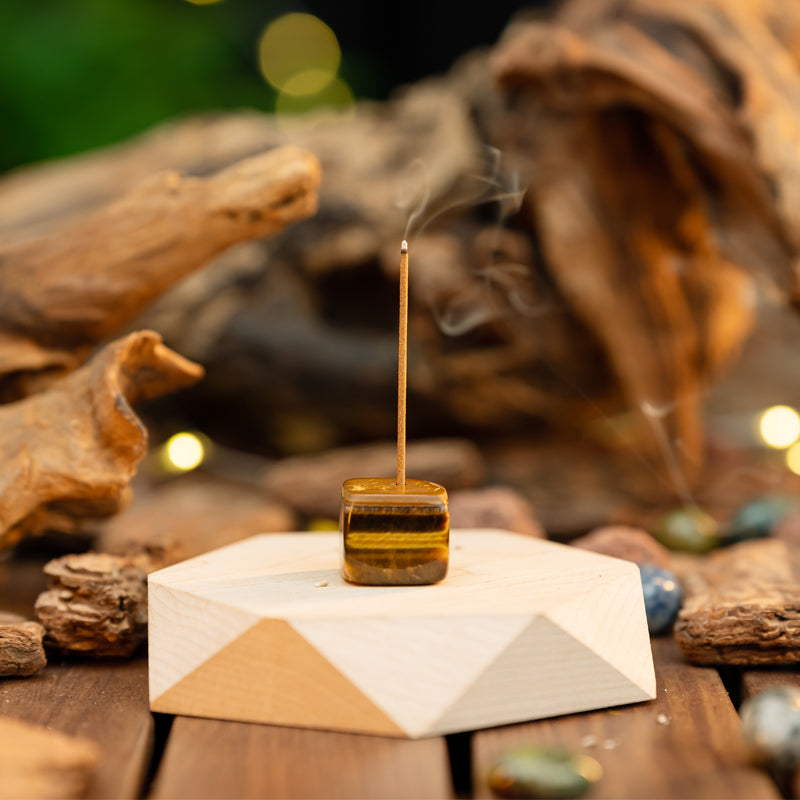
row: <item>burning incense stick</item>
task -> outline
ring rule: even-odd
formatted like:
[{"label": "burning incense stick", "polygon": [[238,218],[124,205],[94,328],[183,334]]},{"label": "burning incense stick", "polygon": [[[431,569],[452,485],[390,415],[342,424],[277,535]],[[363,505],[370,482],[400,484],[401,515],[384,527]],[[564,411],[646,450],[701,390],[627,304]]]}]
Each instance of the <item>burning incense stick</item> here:
[{"label": "burning incense stick", "polygon": [[406,240],[401,242],[400,261],[400,303],[399,326],[398,379],[398,424],[397,447],[397,484],[404,487],[406,483],[406,404],[407,382],[407,335],[408,313],[408,246]]}]

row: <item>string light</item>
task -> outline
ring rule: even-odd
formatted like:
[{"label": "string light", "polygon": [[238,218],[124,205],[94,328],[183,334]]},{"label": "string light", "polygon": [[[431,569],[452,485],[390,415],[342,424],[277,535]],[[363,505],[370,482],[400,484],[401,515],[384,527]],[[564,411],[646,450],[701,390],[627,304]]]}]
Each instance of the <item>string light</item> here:
[{"label": "string light", "polygon": [[800,475],[800,441],[791,446],[786,453],[786,463],[789,470],[798,475]]}]

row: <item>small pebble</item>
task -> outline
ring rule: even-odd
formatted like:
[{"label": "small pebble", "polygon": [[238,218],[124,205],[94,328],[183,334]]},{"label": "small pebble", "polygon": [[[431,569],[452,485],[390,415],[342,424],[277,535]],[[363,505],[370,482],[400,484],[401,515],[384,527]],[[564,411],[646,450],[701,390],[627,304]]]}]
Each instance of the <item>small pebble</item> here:
[{"label": "small pebble", "polygon": [[598,740],[596,736],[591,734],[585,736],[581,738],[580,742],[582,747],[593,747],[597,745]]},{"label": "small pebble", "polygon": [[329,586],[328,585],[328,581],[321,581],[315,584],[316,589],[317,588],[321,588]]},{"label": "small pebble", "polygon": [[718,525],[712,517],[696,506],[687,506],[670,511],[662,517],[654,532],[655,537],[665,546],[670,549],[700,554],[708,552],[720,544]]},{"label": "small pebble", "polygon": [[603,741],[602,745],[603,749],[608,750],[613,750],[621,745],[621,740],[619,739],[610,738]]},{"label": "small pebble", "polygon": [[602,767],[595,759],[583,754],[575,754],[559,748],[530,746],[509,751],[501,755],[491,768],[488,779],[489,785],[494,794],[503,798],[578,798],[602,777]]},{"label": "small pebble", "polygon": [[747,503],[738,510],[725,533],[724,539],[726,543],[734,543],[748,539],[765,537],[770,536],[781,521],[792,511],[798,508],[798,499],[785,495],[767,495]]},{"label": "small pebble", "polygon": [[671,720],[667,715],[663,713],[659,713],[656,718],[657,723],[664,726],[669,725]]},{"label": "small pebble", "polygon": [[765,691],[743,703],[740,712],[742,723],[742,734],[751,757],[755,763],[782,771],[791,771],[800,766],[800,689],[788,686]]},{"label": "small pebble", "polygon": [[639,566],[649,632],[653,635],[657,635],[670,629],[674,622],[682,605],[683,595],[681,586],[675,575],[669,570],[647,564],[640,564]]}]

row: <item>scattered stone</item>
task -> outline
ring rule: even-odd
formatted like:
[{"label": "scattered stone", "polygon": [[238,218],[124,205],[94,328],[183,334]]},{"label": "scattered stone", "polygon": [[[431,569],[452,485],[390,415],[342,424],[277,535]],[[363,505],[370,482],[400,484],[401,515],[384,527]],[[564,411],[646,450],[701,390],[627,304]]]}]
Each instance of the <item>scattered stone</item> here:
[{"label": "scattered stone", "polygon": [[695,506],[687,506],[670,511],[664,515],[657,526],[654,535],[663,545],[671,550],[684,551],[694,553],[706,553],[718,546],[720,542],[718,525],[712,517],[701,509]]},{"label": "scattered stone", "polygon": [[479,489],[455,491],[449,495],[450,528],[496,528],[515,532],[539,538],[545,538],[545,532],[537,519],[532,505],[525,497],[515,490],[508,487],[495,486]]},{"label": "scattered stone", "polygon": [[603,741],[602,745],[603,749],[608,750],[613,750],[621,745],[621,739],[610,738]]},{"label": "scattered stone", "polygon": [[753,761],[760,765],[784,772],[794,771],[800,764],[800,688],[787,686],[768,690],[744,702],[740,710],[743,738]]},{"label": "scattered stone", "polygon": [[697,571],[682,575],[684,602],[675,625],[675,637],[686,658],[696,664],[778,665],[800,663],[800,592],[797,585],[800,572],[800,548],[772,538],[741,542],[707,556]]},{"label": "scattered stone", "polygon": [[599,553],[643,564],[651,564],[661,567],[668,567],[670,559],[670,554],[667,548],[644,529],[630,526],[614,525],[597,528],[589,533],[571,542],[573,546]]},{"label": "scattered stone", "polygon": [[667,715],[663,713],[659,713],[656,718],[658,724],[666,726],[670,724],[671,720]]},{"label": "scattered stone", "polygon": [[771,535],[780,522],[792,511],[798,509],[798,499],[785,495],[767,495],[747,503],[738,510],[724,535],[724,542],[737,542],[755,538],[761,538]]},{"label": "scattered stone", "polygon": [[16,800],[20,798],[32,798],[54,800],[65,800],[84,796],[94,772],[99,754],[97,746],[88,740],[70,736],[48,728],[33,725],[4,715],[0,720],[0,800]]},{"label": "scattered stone", "polygon": [[491,768],[488,780],[491,790],[498,796],[504,798],[576,798],[581,796],[602,777],[602,767],[595,759],[583,754],[575,754],[559,748],[530,746],[509,751],[501,755]]},{"label": "scattered stone", "polygon": [[651,635],[658,635],[670,629],[676,618],[682,603],[683,595],[680,583],[674,574],[666,569],[647,564],[639,565],[649,631]]},{"label": "scattered stone", "polygon": [[154,568],[164,567],[259,533],[297,530],[297,517],[284,503],[272,498],[262,490],[237,483],[197,476],[184,476],[147,493],[140,493],[133,505],[107,522],[97,543],[97,550],[124,556],[146,555]]},{"label": "scattered stone", "polygon": [[582,747],[587,747],[585,748],[593,747],[597,745],[598,741],[597,736],[590,734],[582,737],[580,742]]},{"label": "scattered stone", "polygon": [[35,606],[36,613],[46,632],[45,644],[62,652],[100,657],[129,657],[146,638],[147,622],[147,568],[128,559],[108,554],[86,553],[53,559],[45,565],[44,571],[50,578],[50,588],[38,596]]},{"label": "scattered stone", "polygon": [[[338,518],[341,500],[341,486],[345,479],[363,477],[390,477],[396,474],[397,458],[395,443],[379,443],[330,450],[320,454],[283,459],[267,469],[262,483],[265,489],[298,511],[309,516]],[[407,477],[432,481],[443,485],[449,494],[460,489],[473,488],[481,484],[485,475],[485,461],[478,448],[470,441],[463,439],[442,439],[410,442],[407,448]]]},{"label": "scattered stone", "polygon": [[37,622],[28,620],[21,616],[5,612],[0,612],[0,677],[21,676],[30,676],[45,667],[47,662],[43,644],[44,627]]}]

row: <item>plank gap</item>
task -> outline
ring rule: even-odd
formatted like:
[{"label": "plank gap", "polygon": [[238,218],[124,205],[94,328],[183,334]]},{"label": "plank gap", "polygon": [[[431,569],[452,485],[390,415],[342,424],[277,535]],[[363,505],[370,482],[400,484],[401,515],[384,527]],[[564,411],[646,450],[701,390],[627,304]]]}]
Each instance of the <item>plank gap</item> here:
[{"label": "plank gap", "polygon": [[728,694],[732,704],[738,710],[740,708],[743,698],[742,673],[740,668],[733,666],[727,666],[723,665],[717,668],[724,687]]},{"label": "plank gap", "polygon": [[454,795],[461,800],[466,800],[473,796],[473,784],[471,754],[472,736],[471,732],[462,732],[449,735],[446,738],[448,756]]},{"label": "plank gap", "polygon": [[142,783],[139,800],[146,800],[150,795],[155,778],[165,753],[168,739],[175,719],[174,715],[154,713],[153,717],[154,723],[153,742],[150,761]]}]

